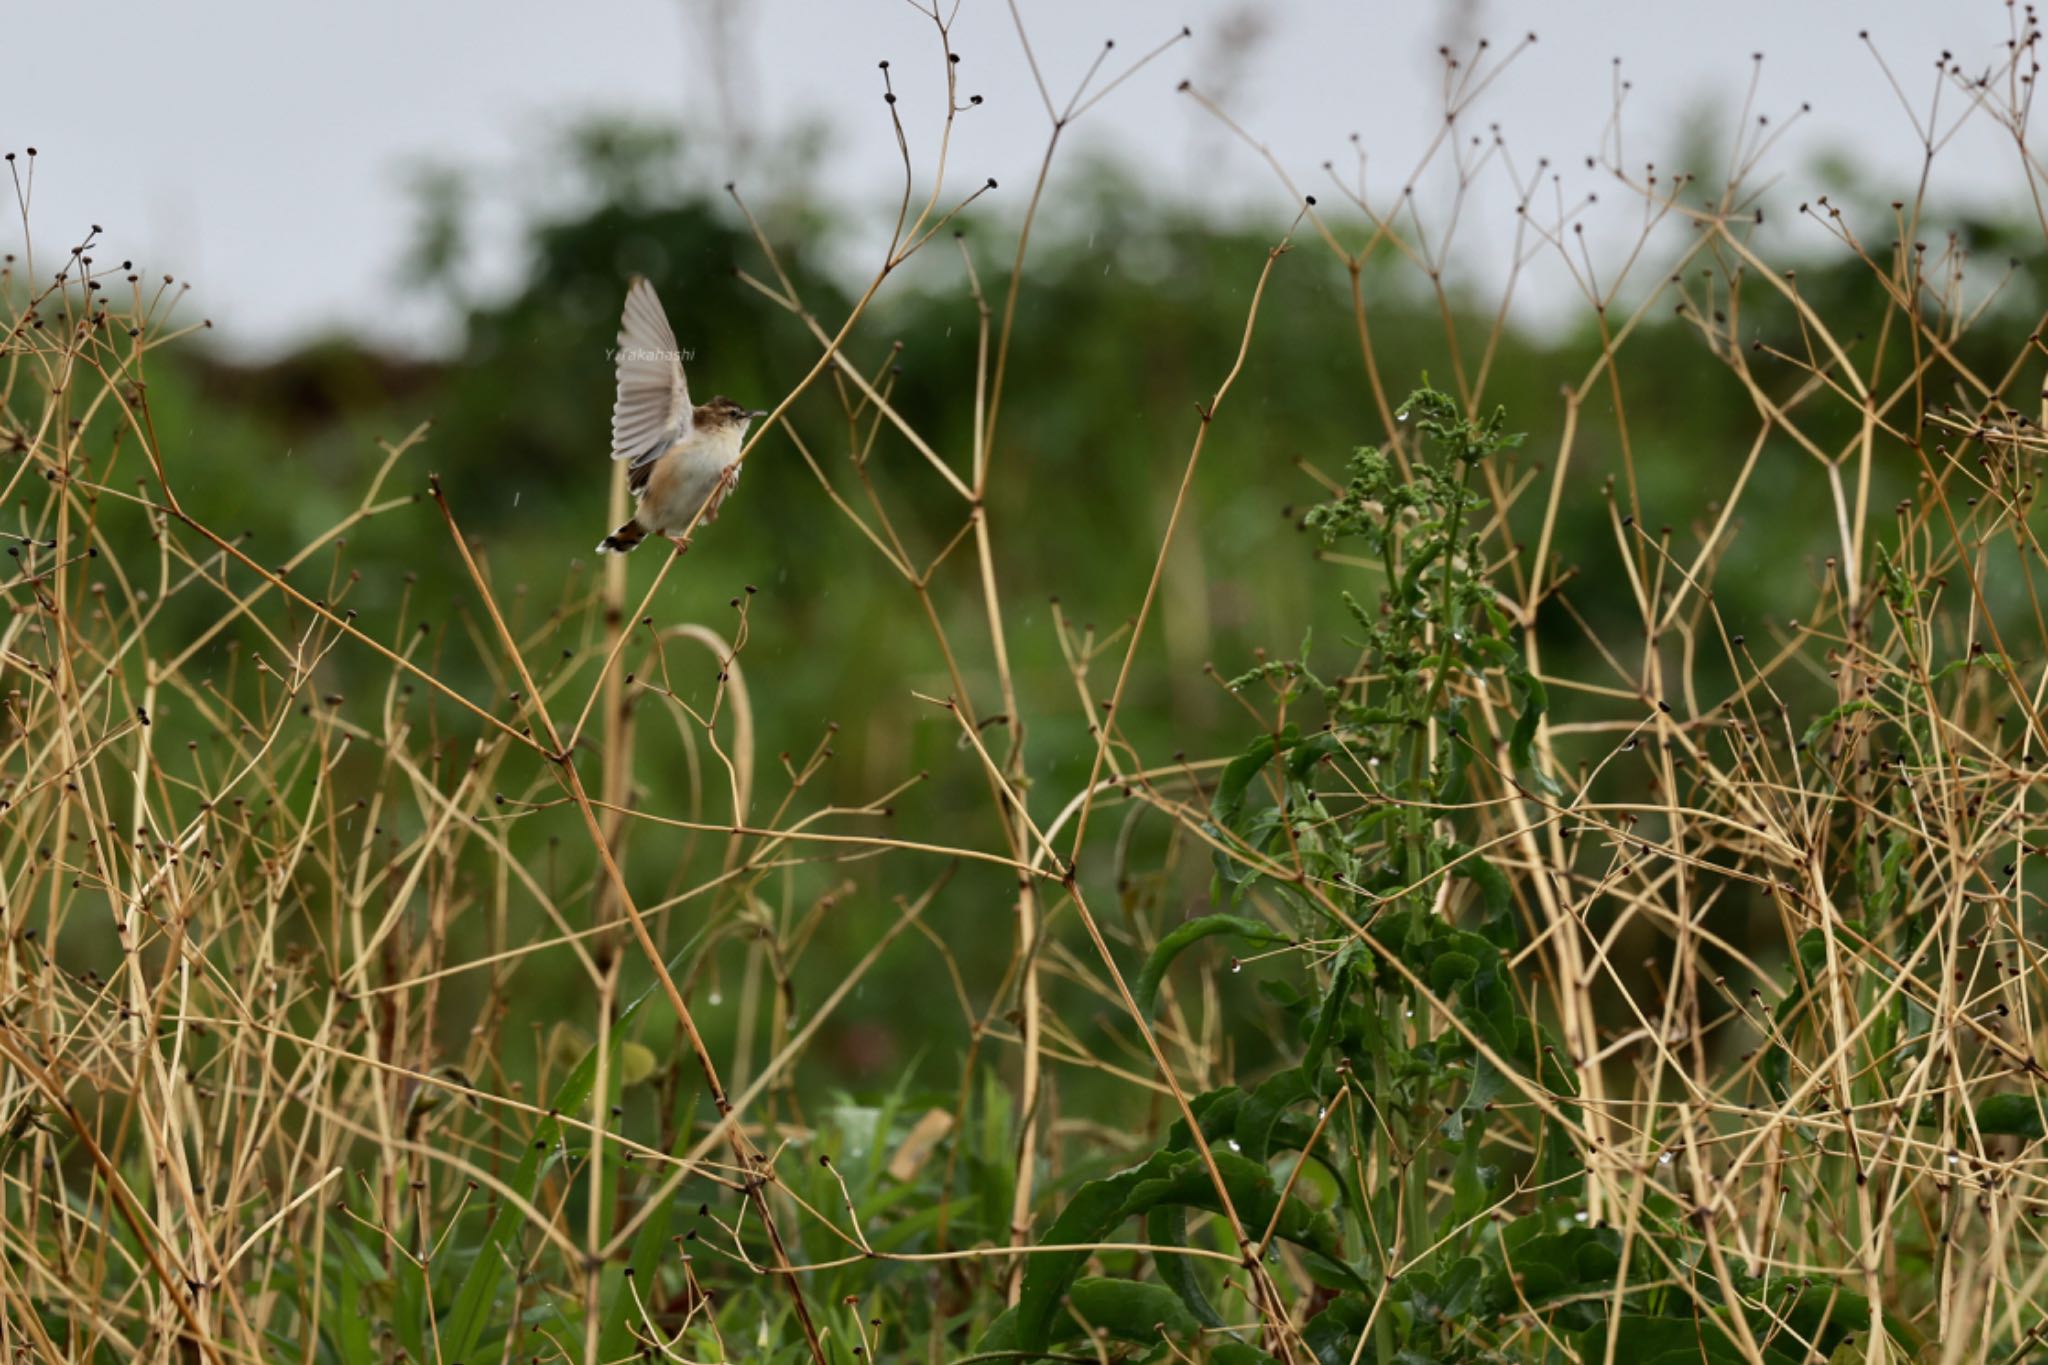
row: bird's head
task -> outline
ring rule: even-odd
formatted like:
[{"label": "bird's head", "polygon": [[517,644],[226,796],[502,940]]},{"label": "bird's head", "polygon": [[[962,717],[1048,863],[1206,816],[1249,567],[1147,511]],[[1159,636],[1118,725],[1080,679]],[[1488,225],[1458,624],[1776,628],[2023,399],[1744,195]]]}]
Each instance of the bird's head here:
[{"label": "bird's head", "polygon": [[752,421],[766,414],[765,410],[750,409],[721,395],[712,398],[698,409],[696,419],[698,424],[718,429],[731,428],[742,434]]}]

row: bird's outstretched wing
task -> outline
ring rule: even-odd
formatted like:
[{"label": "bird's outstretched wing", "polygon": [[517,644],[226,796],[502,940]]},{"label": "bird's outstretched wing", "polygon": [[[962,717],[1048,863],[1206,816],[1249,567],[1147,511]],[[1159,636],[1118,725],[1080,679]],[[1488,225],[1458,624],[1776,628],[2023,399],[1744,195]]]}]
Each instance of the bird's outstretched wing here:
[{"label": "bird's outstretched wing", "polygon": [[633,277],[625,303],[616,356],[617,392],[612,421],[612,459],[652,460],[691,429],[693,411],[676,342],[656,292],[646,277]]}]

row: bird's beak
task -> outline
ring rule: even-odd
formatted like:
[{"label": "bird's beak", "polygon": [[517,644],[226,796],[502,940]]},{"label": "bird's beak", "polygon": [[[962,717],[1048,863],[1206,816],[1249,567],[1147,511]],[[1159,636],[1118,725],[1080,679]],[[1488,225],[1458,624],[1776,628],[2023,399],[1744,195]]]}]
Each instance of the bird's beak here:
[{"label": "bird's beak", "polygon": [[749,419],[759,419],[768,416],[771,410],[767,409],[759,409],[755,410],[748,410],[746,414]]}]

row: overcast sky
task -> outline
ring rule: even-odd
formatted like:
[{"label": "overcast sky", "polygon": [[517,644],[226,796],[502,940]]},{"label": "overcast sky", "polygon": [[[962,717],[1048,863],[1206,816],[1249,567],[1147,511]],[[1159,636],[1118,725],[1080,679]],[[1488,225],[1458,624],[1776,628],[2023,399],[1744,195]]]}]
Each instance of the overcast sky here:
[{"label": "overcast sky", "polygon": [[[32,225],[44,253],[102,223],[102,259],[130,258],[193,283],[192,312],[212,317],[224,343],[254,353],[341,326],[430,347],[438,315],[401,291],[397,267],[409,234],[408,170],[428,160],[476,168],[500,199],[543,213],[570,194],[574,176],[547,154],[553,134],[578,116],[620,114],[688,123],[707,184],[750,177],[735,129],[762,140],[821,119],[832,134],[819,191],[870,208],[890,201],[901,182],[875,63],[888,58],[921,172],[929,169],[942,87],[933,26],[905,0],[595,0],[571,5],[485,0],[360,0],[325,6],[230,0],[180,6],[116,0],[82,11],[52,2],[15,8],[7,23],[11,59],[0,92],[0,150],[38,149]],[[1753,51],[1765,53],[1757,110],[1779,118],[1813,104],[1771,159],[1789,193],[1816,193],[1815,154],[1838,149],[1907,187],[1919,171],[1919,134],[1858,29],[1868,30],[1919,109],[1927,106],[1941,49],[1977,72],[2003,57],[2010,12],[2000,0],[1894,0],[1848,6],[1811,0],[1577,0],[1564,4],[1189,0],[1018,0],[1033,49],[1056,98],[1063,98],[1113,38],[1108,74],[1187,25],[1194,33],[1119,88],[1074,127],[1073,150],[1109,145],[1127,154],[1162,191],[1286,224],[1290,203],[1271,171],[1177,86],[1185,79],[1213,95],[1309,189],[1326,159],[1356,166],[1349,135],[1360,135],[1373,195],[1394,191],[1443,118],[1441,43],[1466,51],[1483,36],[1496,56],[1534,29],[1540,36],[1473,108],[1471,129],[1498,122],[1525,166],[1543,154],[1572,169],[1574,193],[1598,186],[1583,168],[1614,108],[1614,58],[1631,84],[1626,125],[1631,163],[1670,149],[1687,119],[1715,106],[1731,124],[1751,79]],[[986,97],[960,124],[952,162],[962,188],[995,176],[1003,202],[1021,208],[1049,126],[1005,0],[963,0],[953,28],[964,92]],[[1979,117],[1939,157],[1937,189],[1997,200],[2023,190],[2010,142]],[[1465,240],[1482,254],[1512,230],[1511,204],[1499,194],[1475,208]],[[504,283],[517,270],[510,232],[481,240],[472,276]],[[0,242],[17,251],[20,224],[6,224]]]}]

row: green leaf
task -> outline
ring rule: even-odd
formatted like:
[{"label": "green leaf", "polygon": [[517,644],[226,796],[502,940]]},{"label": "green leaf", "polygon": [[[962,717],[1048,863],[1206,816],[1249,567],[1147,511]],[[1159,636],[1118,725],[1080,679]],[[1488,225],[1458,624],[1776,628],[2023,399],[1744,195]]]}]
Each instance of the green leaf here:
[{"label": "green leaf", "polygon": [[1209,1358],[1212,1365],[1278,1365],[1274,1357],[1244,1342],[1233,1340],[1227,1340],[1212,1348]]},{"label": "green leaf", "polygon": [[1456,951],[1447,951],[1438,955],[1430,966],[1431,991],[1440,998],[1448,998],[1460,985],[1476,976],[1480,963],[1468,954]]},{"label": "green leaf", "polygon": [[[1516,1221],[1512,1236],[1503,1239],[1507,1254],[1504,1265],[1495,1272],[1490,1295],[1495,1307],[1506,1308],[1521,1300],[1536,1304],[1567,1295],[1589,1295],[1612,1289],[1619,1266],[1620,1235],[1611,1230],[1577,1226],[1544,1235],[1526,1236],[1530,1225],[1541,1225],[1549,1220],[1540,1216]],[[1620,1359],[1637,1358],[1624,1352]]]},{"label": "green leaf", "polygon": [[[1206,1297],[1196,1272],[1196,1257],[1169,1253],[1154,1252],[1153,1262],[1161,1280],[1177,1294],[1195,1320],[1207,1328],[1219,1328],[1223,1325],[1221,1317]],[[1146,1236],[1154,1246],[1162,1248],[1181,1248],[1187,1245],[1185,1208],[1178,1206],[1161,1206],[1150,1211],[1146,1218]]]},{"label": "green leaf", "polygon": [[[1265,1165],[1230,1150],[1212,1149],[1211,1155],[1234,1210],[1247,1235],[1258,1237],[1272,1226],[1275,1235],[1342,1261],[1335,1219],[1329,1213],[1319,1213],[1298,1197],[1289,1196],[1283,1206],[1276,1182]],[[1177,1203],[1221,1213],[1223,1205],[1206,1164],[1184,1159],[1131,1191],[1132,1213],[1140,1205],[1147,1208],[1164,1203]]]},{"label": "green leaf", "polygon": [[[663,1255],[667,1251],[676,1200],[672,1197],[661,1201],[649,1213],[635,1237],[629,1259],[630,1268],[640,1287],[639,1294],[643,1301],[653,1295]],[[639,1311],[633,1294],[622,1284],[613,1293],[600,1344],[599,1357],[605,1360],[626,1359],[634,1348],[633,1328],[639,1320]],[[679,1161],[694,1143],[694,1133],[687,1128],[677,1136],[671,1155]]]},{"label": "green leaf", "polygon": [[1091,1326],[1126,1340],[1144,1343],[1158,1342],[1162,1332],[1178,1338],[1192,1337],[1200,1331],[1200,1325],[1176,1293],[1162,1285],[1117,1278],[1083,1277],[1074,1281],[1066,1295],[1075,1315]]},{"label": "green leaf", "polygon": [[1453,1170],[1452,1183],[1453,1188],[1452,1219],[1461,1224],[1476,1216],[1486,1204],[1486,1198],[1492,1187],[1493,1168],[1480,1166],[1479,1156],[1482,1144],[1477,1127],[1464,1143]]},{"label": "green leaf", "polygon": [[1288,775],[1297,781],[1306,781],[1317,764],[1326,758],[1344,753],[1346,745],[1338,735],[1331,733],[1317,733],[1302,739],[1293,745],[1287,764]]},{"label": "green leaf", "polygon": [[1285,944],[1291,940],[1262,922],[1245,917],[1226,914],[1212,914],[1185,923],[1164,937],[1148,957],[1140,973],[1133,992],[1140,1009],[1148,1015],[1152,1012],[1160,985],[1173,960],[1190,945],[1205,938],[1222,934],[1231,934],[1257,945]]},{"label": "green leaf", "polygon": [[1004,1309],[990,1324],[976,1344],[976,1354],[987,1356],[1002,1355],[1021,1352],[1018,1331],[1018,1309],[1014,1305]]},{"label": "green leaf", "polygon": [[1483,914],[1481,925],[1482,935],[1498,947],[1511,949],[1517,946],[1518,938],[1512,913],[1512,891],[1506,876],[1493,863],[1463,843],[1452,845],[1448,850],[1458,874],[1472,882],[1478,890]]},{"label": "green leaf", "polygon": [[337,1230],[331,1234],[323,1278],[331,1291],[331,1301],[321,1313],[322,1336],[329,1341],[340,1360],[350,1365],[378,1359],[373,1343],[374,1316],[365,1310],[364,1298],[368,1280],[377,1273],[374,1260],[364,1254],[352,1230],[336,1225]]},{"label": "green leaf", "polygon": [[[1045,1251],[1029,1258],[1011,1326],[1017,1350],[1044,1352],[1054,1338],[1060,1302],[1091,1255],[1128,1218],[1170,1205],[1222,1211],[1223,1203],[1208,1165],[1192,1151],[1169,1149],[1155,1154],[1140,1166],[1082,1185],[1041,1237],[1041,1246],[1071,1249]],[[1320,1254],[1351,1287],[1364,1287],[1360,1277],[1344,1265],[1336,1220],[1292,1195],[1283,1202],[1270,1170],[1238,1153],[1211,1148],[1210,1158],[1246,1235],[1263,1236],[1268,1228],[1277,1236]],[[1176,1306],[1192,1323],[1194,1314],[1176,1297]]]},{"label": "green leaf", "polygon": [[1806,930],[1796,944],[1800,961],[1808,977],[1820,976],[1825,970],[1827,963],[1827,949],[1826,934],[1819,928]]},{"label": "green leaf", "polygon": [[1043,1246],[1075,1248],[1032,1255],[1026,1268],[1016,1306],[1014,1329],[1018,1349],[1044,1352],[1050,1344],[1060,1300],[1091,1254],[1088,1248],[1106,1240],[1126,1218],[1125,1208],[1132,1191],[1141,1183],[1161,1177],[1177,1162],[1191,1160],[1190,1154],[1162,1151],[1139,1166],[1081,1186],[1040,1238]]},{"label": "green leaf", "polygon": [[1930,686],[1940,682],[1952,673],[1977,667],[1988,667],[1996,671],[2007,671],[2010,667],[2009,662],[2003,655],[1987,652],[1981,654],[1969,655],[1953,660],[1933,673],[1928,680]]},{"label": "green leaf", "polygon": [[1322,1060],[1341,1025],[1351,992],[1352,979],[1355,974],[1369,975],[1373,969],[1373,958],[1361,941],[1352,938],[1339,952],[1333,970],[1332,983],[1322,1003],[1300,1067],[1301,1076],[1313,1087]]},{"label": "green leaf", "polygon": [[[1229,1086],[1202,1093],[1189,1101],[1189,1108],[1199,1123],[1204,1140],[1212,1141],[1234,1131],[1237,1114],[1248,1098],[1239,1087]],[[1168,1150],[1194,1150],[1194,1140],[1184,1120],[1176,1119],[1169,1127],[1164,1147]]]},{"label": "green leaf", "polygon": [[1825,1354],[1830,1353],[1849,1335],[1868,1332],[1871,1321],[1871,1308],[1867,1297],[1830,1282],[1809,1285],[1782,1314],[1786,1326],[1802,1340],[1811,1343]]},{"label": "green leaf", "polygon": [[1266,765],[1291,739],[1284,735],[1279,738],[1269,735],[1260,737],[1226,766],[1212,801],[1211,811],[1216,822],[1226,828],[1233,828],[1244,807],[1250,783]]},{"label": "green leaf", "polygon": [[[1613,1327],[1615,1361],[1652,1362],[1658,1365],[1685,1360],[1694,1365],[1744,1365],[1748,1358],[1723,1326],[1712,1319],[1625,1315]],[[1607,1359],[1609,1323],[1602,1321],[1579,1334],[1578,1350],[1581,1360],[1596,1361]],[[1764,1356],[1775,1365],[1787,1357],[1772,1348]]]},{"label": "green leaf", "polygon": [[1524,669],[1510,675],[1511,684],[1523,695],[1523,706],[1509,740],[1509,758],[1515,770],[1524,774],[1546,795],[1559,796],[1563,792],[1553,778],[1534,767],[1533,742],[1548,706],[1547,690],[1542,681]]},{"label": "green leaf", "polygon": [[1475,1053],[1471,1060],[1472,1079],[1463,1104],[1467,1111],[1477,1111],[1509,1091],[1509,1082],[1505,1073],[1483,1054]]},{"label": "green leaf", "polygon": [[1232,1135],[1243,1156],[1254,1162],[1264,1163],[1271,1151],[1274,1131],[1289,1107],[1312,1098],[1314,1093],[1310,1083],[1300,1070],[1290,1069],[1275,1074],[1249,1095],[1237,1114]]},{"label": "green leaf", "polygon": [[1359,1294],[1344,1294],[1333,1300],[1325,1310],[1309,1321],[1303,1331],[1303,1339],[1321,1365],[1353,1365],[1357,1342],[1372,1314],[1371,1304]]},{"label": "green leaf", "polygon": [[2044,1126],[2041,1101],[2034,1095],[2025,1093],[2003,1093],[1986,1097],[1975,1104],[1972,1115],[1979,1133],[2008,1135],[2037,1140],[2048,1135],[2048,1126]]},{"label": "green leaf", "polygon": [[430,1293],[424,1269],[418,1261],[408,1255],[394,1258],[391,1281],[395,1291],[390,1323],[397,1341],[417,1358],[426,1355],[427,1319],[431,1311]]},{"label": "green leaf", "polygon": [[1443,1316],[1454,1321],[1461,1319],[1469,1313],[1477,1301],[1483,1284],[1484,1266],[1478,1257],[1466,1256],[1453,1263],[1441,1278]]}]

